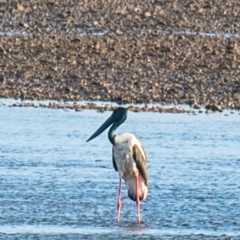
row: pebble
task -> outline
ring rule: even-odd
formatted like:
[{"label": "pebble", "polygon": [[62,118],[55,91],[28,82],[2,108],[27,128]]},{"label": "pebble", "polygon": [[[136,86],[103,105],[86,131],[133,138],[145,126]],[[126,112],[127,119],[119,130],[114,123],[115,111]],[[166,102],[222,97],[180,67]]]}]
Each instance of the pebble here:
[{"label": "pebble", "polygon": [[[0,79],[0,97],[11,98],[18,98],[24,100],[48,100],[53,101],[46,106],[41,107],[61,108],[61,104],[53,103],[58,100],[69,101],[93,100],[111,101],[118,103],[147,103],[173,103],[194,105],[194,109],[199,109],[202,105],[208,110],[221,112],[225,109],[240,109],[240,70],[239,66],[240,52],[239,37],[236,37],[236,29],[240,28],[237,9],[238,0],[230,1],[226,4],[211,3],[207,6],[205,0],[196,1],[192,0],[185,4],[178,0],[173,5],[171,1],[164,1],[159,5],[158,1],[151,1],[147,3],[139,1],[130,1],[120,6],[118,1],[100,1],[92,0],[81,2],[69,0],[67,5],[61,0],[52,1],[45,6],[40,0],[29,0],[27,4],[23,2],[17,4],[4,1],[1,5],[3,22],[0,31],[8,33],[1,37],[0,52],[1,56],[0,61],[1,70]],[[180,110],[152,109],[148,108],[142,109],[134,109],[133,111],[179,112]],[[98,14],[88,9],[98,9]],[[88,106],[89,109],[96,109],[96,106]],[[110,107],[104,107],[101,111],[106,111]],[[203,33],[212,32],[215,36]],[[224,32],[234,35],[225,36]],[[77,111],[83,110],[72,106]],[[191,30],[191,34],[186,33]]]}]

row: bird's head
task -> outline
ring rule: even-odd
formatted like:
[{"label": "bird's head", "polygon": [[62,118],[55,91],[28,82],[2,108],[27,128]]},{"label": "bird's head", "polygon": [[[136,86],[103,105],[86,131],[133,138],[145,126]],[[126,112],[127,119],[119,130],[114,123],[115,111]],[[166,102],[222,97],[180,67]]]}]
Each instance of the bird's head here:
[{"label": "bird's head", "polygon": [[112,123],[116,123],[119,122],[121,123],[125,121],[127,117],[127,109],[122,107],[119,107],[115,109],[112,114],[110,118],[112,118]]},{"label": "bird's head", "polygon": [[95,138],[99,135],[111,125],[113,124],[117,124],[117,126],[118,126],[126,120],[127,116],[127,109],[122,107],[119,107],[115,109],[112,114],[99,128],[87,141],[87,142]]}]

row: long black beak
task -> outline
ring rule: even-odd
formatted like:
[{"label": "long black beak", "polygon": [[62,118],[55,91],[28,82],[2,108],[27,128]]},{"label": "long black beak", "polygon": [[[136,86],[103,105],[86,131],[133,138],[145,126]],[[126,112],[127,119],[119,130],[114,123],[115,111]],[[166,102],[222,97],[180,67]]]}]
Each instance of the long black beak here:
[{"label": "long black beak", "polygon": [[86,142],[87,142],[95,138],[99,135],[105,130],[112,124],[114,123],[113,116],[111,115],[99,128]]}]

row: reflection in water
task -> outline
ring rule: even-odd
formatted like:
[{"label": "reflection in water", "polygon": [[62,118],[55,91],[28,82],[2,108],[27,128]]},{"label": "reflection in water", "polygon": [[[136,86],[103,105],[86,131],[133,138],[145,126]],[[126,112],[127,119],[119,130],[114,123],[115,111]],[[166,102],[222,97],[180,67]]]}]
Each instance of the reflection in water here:
[{"label": "reflection in water", "polygon": [[140,224],[139,224],[136,222],[129,222],[123,221],[118,224],[118,226],[117,230],[120,234],[129,235],[138,235],[149,234],[153,234],[152,230],[154,229],[149,228],[147,224],[143,222]]}]

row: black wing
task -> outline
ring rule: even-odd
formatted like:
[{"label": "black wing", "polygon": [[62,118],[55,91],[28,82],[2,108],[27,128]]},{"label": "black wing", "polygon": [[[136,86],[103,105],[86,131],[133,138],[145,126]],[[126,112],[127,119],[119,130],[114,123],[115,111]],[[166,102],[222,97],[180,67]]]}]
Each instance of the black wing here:
[{"label": "black wing", "polygon": [[117,167],[114,156],[114,150],[112,147],[112,160],[113,166],[116,172],[117,171],[118,171]]},{"label": "black wing", "polygon": [[133,159],[135,160],[137,167],[137,168],[139,171],[139,172],[145,181],[146,187],[147,185],[148,180],[147,173],[147,168],[146,164],[147,160],[146,155],[144,150],[143,149],[144,155],[143,155],[141,151],[137,145],[134,145],[133,148]]}]

